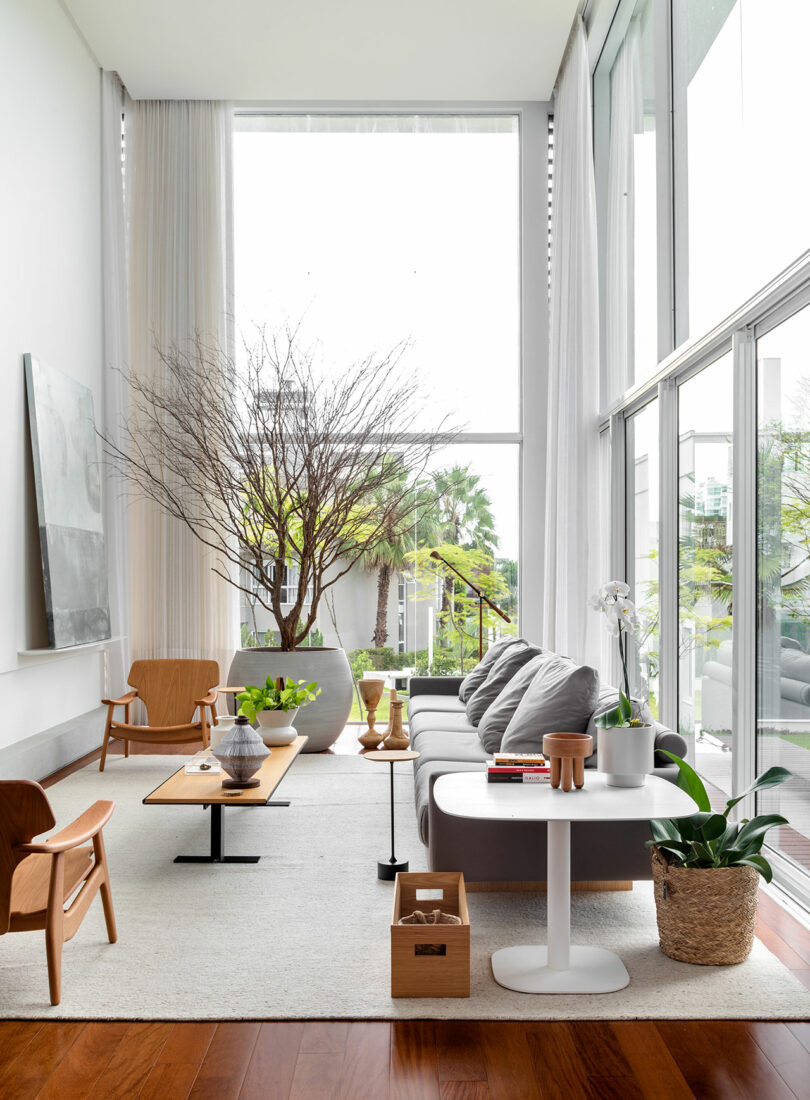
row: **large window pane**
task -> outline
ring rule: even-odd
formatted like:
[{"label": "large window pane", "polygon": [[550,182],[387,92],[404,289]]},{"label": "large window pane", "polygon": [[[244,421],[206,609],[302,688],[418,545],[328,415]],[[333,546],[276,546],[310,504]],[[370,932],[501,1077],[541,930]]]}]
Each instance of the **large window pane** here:
[{"label": "large window pane", "polygon": [[806,308],[758,340],[758,511],[757,772],[777,764],[792,770],[795,778],[785,785],[760,796],[761,811],[782,813],[791,824],[771,831],[767,840],[788,858],[810,869],[810,361],[806,352],[810,342],[810,311]]},{"label": "large window pane", "polygon": [[327,372],[409,341],[405,364],[421,375],[431,395],[429,422],[448,414],[454,426],[473,431],[513,431],[519,429],[519,141],[516,117],[378,116],[320,117],[239,116],[234,137],[234,205],[236,324],[250,339],[254,325],[298,325],[302,344],[316,346]]},{"label": "large window pane", "polygon": [[633,381],[649,373],[658,361],[657,294],[657,242],[655,97],[653,61],[653,4],[648,0],[638,0],[629,6],[633,12],[621,38],[610,37],[596,73],[597,117],[609,128],[608,151],[598,175],[605,221],[601,235],[605,248],[603,295],[605,318],[607,385],[606,403],[620,395]]},{"label": "large window pane", "polygon": [[806,183],[810,169],[810,148],[803,138],[810,102],[810,88],[806,73],[806,54],[810,33],[810,7],[805,0],[721,0],[673,0],[674,106],[681,139],[676,145],[676,156],[685,160],[676,176],[685,186],[676,197],[676,232],[680,219],[688,222],[688,295],[689,335],[695,338],[729,314],[810,246],[810,212]]},{"label": "large window pane", "polygon": [[630,668],[632,694],[648,699],[654,716],[658,718],[659,556],[659,444],[658,403],[656,399],[638,413],[628,418],[626,426],[627,459],[628,581],[639,611],[640,625],[636,650]]},{"label": "large window pane", "polygon": [[679,730],[693,746],[699,770],[724,791],[731,792],[732,702],[731,668],[732,654],[732,428],[732,357],[730,352],[679,386],[679,719]]}]

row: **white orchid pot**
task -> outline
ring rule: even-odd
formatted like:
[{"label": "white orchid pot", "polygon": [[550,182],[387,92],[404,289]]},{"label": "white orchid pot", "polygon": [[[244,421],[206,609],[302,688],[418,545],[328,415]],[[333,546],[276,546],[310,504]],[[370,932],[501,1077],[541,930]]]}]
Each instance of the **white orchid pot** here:
[{"label": "white orchid pot", "polygon": [[619,787],[638,787],[646,784],[646,776],[654,770],[655,726],[648,725],[639,727],[619,727],[599,730],[597,746],[597,766],[599,771],[607,774],[607,785]]},{"label": "white orchid pot", "polygon": [[256,720],[259,727],[258,732],[267,747],[288,745],[296,738],[297,732],[292,724],[300,708],[293,708],[286,711],[278,709],[257,711]]}]

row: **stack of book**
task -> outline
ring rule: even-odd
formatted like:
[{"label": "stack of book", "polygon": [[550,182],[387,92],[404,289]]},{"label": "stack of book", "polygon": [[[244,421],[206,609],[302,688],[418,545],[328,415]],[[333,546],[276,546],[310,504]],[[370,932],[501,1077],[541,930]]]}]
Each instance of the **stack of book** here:
[{"label": "stack of book", "polygon": [[550,764],[542,754],[518,754],[496,753],[488,763],[487,774],[488,782],[525,783],[550,783]]}]

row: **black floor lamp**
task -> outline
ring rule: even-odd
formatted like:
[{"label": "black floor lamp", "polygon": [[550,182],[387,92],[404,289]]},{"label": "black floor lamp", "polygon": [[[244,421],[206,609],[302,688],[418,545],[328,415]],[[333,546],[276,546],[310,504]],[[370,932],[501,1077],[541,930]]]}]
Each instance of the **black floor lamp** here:
[{"label": "black floor lamp", "polygon": [[474,592],[478,600],[479,616],[479,661],[483,656],[483,607],[484,603],[495,612],[507,623],[511,623],[510,617],[482,592],[480,588],[462,574],[436,550],[431,552],[430,557],[441,562],[457,575],[464,584]]}]

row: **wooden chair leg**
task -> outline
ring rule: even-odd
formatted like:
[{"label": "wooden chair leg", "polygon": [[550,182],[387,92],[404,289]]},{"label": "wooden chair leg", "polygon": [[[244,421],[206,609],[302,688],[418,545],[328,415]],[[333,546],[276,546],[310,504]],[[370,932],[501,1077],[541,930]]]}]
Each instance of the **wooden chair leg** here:
[{"label": "wooden chair leg", "polygon": [[110,712],[106,725],[102,748],[99,772],[103,772],[105,767],[108,743],[111,735],[111,724],[112,716]]},{"label": "wooden chair leg", "polygon": [[129,757],[130,750],[129,745],[129,739],[124,739],[124,752],[125,758]]},{"label": "wooden chair leg", "polygon": [[108,866],[102,832],[98,832],[93,838],[93,843],[95,863],[103,868],[103,878],[99,888],[103,907],[109,942],[114,944],[117,940],[117,930],[110,887]]},{"label": "wooden chair leg", "polygon": [[49,893],[46,915],[46,925],[45,932],[50,996],[51,1004],[58,1005],[61,999],[61,964],[64,939],[64,912],[63,903],[64,881],[64,853],[57,853],[52,858]]}]

